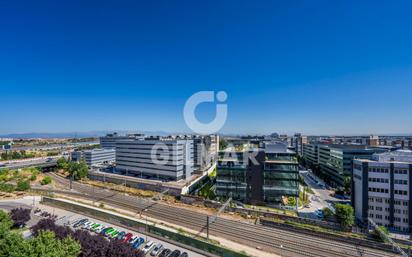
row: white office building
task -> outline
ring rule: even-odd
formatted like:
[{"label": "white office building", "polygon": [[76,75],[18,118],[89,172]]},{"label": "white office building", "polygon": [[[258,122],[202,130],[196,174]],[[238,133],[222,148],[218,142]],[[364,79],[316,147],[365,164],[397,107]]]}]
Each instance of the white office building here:
[{"label": "white office building", "polygon": [[80,161],[83,159],[85,160],[86,164],[90,167],[101,164],[109,164],[114,162],[115,160],[115,150],[113,149],[92,149],[94,150],[76,151],[72,152],[71,155],[71,160],[74,161]]},{"label": "white office building", "polygon": [[121,140],[116,142],[116,170],[131,175],[144,178],[170,181],[174,181],[191,178],[194,171],[193,165],[193,140],[168,138],[148,138],[144,139]]},{"label": "white office building", "polygon": [[412,220],[412,212],[411,208],[412,200],[412,151],[408,150],[399,150],[397,151],[375,154],[369,159],[355,159],[353,163],[352,194],[352,203],[354,206],[356,219],[366,225],[369,217],[378,225],[383,225],[393,231],[411,232]]}]

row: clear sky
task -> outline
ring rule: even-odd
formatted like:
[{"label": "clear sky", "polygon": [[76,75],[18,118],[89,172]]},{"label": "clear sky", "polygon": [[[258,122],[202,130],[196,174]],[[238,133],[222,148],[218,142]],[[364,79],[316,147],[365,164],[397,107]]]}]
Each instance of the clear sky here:
[{"label": "clear sky", "polygon": [[[173,1],[19,1],[0,1],[0,133],[92,131],[97,130],[149,130],[179,132],[189,131],[183,120],[183,106],[189,96],[200,90],[227,91],[228,119],[222,133],[266,133],[275,132],[319,134],[412,133],[412,1],[261,1]],[[202,121],[213,119],[214,104],[199,105],[198,115]]]}]

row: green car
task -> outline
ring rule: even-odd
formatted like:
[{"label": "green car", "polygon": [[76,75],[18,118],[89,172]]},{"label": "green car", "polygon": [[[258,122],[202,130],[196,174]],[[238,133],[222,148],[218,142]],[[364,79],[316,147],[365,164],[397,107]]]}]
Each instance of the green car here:
[{"label": "green car", "polygon": [[101,224],[97,223],[95,224],[91,227],[92,232],[93,231],[97,228],[101,226]]},{"label": "green car", "polygon": [[115,232],[111,234],[112,239],[113,238],[117,237],[117,235],[121,232],[117,230]]},{"label": "green car", "polygon": [[109,236],[111,232],[112,233],[114,230],[114,228],[109,228],[111,229],[108,229],[105,233],[106,236]]}]

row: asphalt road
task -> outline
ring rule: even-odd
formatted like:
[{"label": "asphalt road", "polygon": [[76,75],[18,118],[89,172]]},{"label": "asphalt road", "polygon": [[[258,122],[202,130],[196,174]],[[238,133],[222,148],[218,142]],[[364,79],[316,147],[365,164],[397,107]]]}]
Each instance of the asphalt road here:
[{"label": "asphalt road", "polygon": [[[341,257],[354,256],[368,256],[372,257],[389,256],[397,256],[397,255],[366,247],[325,239],[320,236],[315,236],[305,235],[295,232],[237,221],[230,220],[222,218],[218,218],[214,223],[210,225],[209,234],[253,247],[285,256]],[[206,214],[201,213],[164,204],[160,202],[151,201],[121,194],[111,191],[85,185],[75,182],[73,185],[73,189],[84,194],[84,198],[102,202],[139,213],[145,210],[146,215],[163,221],[181,226],[201,232],[205,232],[206,226]],[[70,181],[54,175],[54,180],[68,186]]]}]

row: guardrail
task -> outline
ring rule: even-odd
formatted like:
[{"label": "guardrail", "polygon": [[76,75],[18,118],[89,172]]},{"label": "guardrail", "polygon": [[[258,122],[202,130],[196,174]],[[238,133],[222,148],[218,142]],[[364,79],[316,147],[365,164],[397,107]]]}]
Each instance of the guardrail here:
[{"label": "guardrail", "polygon": [[106,211],[76,203],[48,197],[42,197],[42,203],[70,211],[75,212],[94,217],[97,219],[103,220],[107,222],[121,226],[131,227],[141,232],[145,232],[150,236],[157,237],[157,238],[161,237],[161,240],[171,240],[174,244],[181,245],[196,252],[204,254],[204,252],[214,255],[226,257],[247,257],[247,255],[230,250],[203,240],[191,237],[187,235],[180,234],[157,226],[140,222],[131,218],[128,218],[122,215],[117,215]]}]

